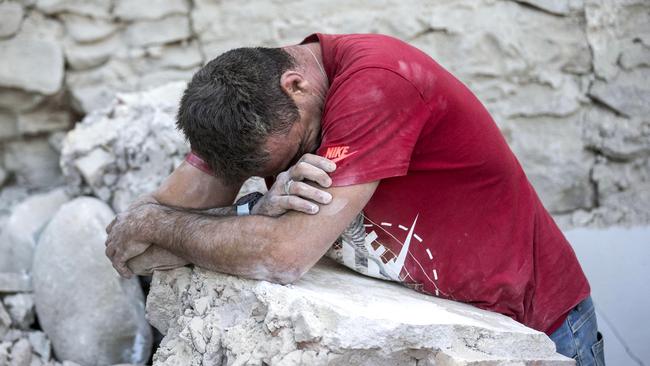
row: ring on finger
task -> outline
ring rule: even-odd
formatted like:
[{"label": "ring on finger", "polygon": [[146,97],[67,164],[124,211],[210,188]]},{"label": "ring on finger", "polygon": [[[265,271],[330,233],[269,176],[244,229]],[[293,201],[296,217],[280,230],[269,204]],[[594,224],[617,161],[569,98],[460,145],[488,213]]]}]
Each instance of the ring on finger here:
[{"label": "ring on finger", "polygon": [[289,179],[284,185],[284,189],[285,195],[289,195],[291,194],[290,191],[291,186],[294,182],[293,179]]}]

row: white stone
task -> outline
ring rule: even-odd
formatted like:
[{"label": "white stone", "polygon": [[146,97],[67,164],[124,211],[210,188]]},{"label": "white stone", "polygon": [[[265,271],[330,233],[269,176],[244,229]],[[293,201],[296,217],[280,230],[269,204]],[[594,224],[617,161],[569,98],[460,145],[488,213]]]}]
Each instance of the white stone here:
[{"label": "white stone", "polygon": [[33,255],[39,234],[45,226],[58,210],[61,205],[70,199],[63,189],[59,188],[47,193],[34,195],[17,205],[10,216],[3,231],[0,235],[0,250],[3,254],[0,258],[0,272],[28,272],[31,268]]},{"label": "white stone", "polygon": [[[162,329],[166,334],[154,358],[154,365],[197,364],[210,360],[217,364],[247,364],[296,365],[309,359],[311,365],[411,365],[416,363],[424,365],[506,365],[522,364],[551,365],[570,365],[574,362],[555,353],[555,346],[547,336],[524,326],[504,316],[480,310],[471,306],[417,293],[398,284],[369,278],[352,273],[328,261],[322,261],[294,285],[284,286],[261,281],[248,280],[195,268],[155,273],[147,303],[147,312],[154,325],[163,325]],[[191,300],[209,296],[215,304],[202,316],[190,310]]]},{"label": "white stone", "polygon": [[7,293],[24,292],[28,292],[32,290],[31,279],[29,275],[23,273],[7,272],[0,272],[0,294]]},{"label": "white stone", "polygon": [[639,42],[638,43],[634,43],[624,50],[620,58],[620,63],[623,68],[629,70],[639,67],[650,67],[650,47]]},{"label": "white stone", "polygon": [[157,53],[150,49],[149,54],[153,59],[158,68],[170,68],[190,69],[199,66],[203,63],[203,58],[200,51],[199,46],[196,42],[193,42],[185,45],[170,45],[159,47]]},{"label": "white stone", "polygon": [[69,13],[65,14],[62,14],[61,17],[64,22],[68,35],[75,41],[84,43],[97,41],[103,39],[116,32],[118,28],[118,24],[112,21],[104,19],[100,19]]},{"label": "white stone", "polygon": [[61,88],[64,72],[63,53],[58,43],[45,39],[21,39],[17,37],[7,40],[0,41],[0,52],[3,56],[0,60],[0,86],[9,87],[14,87],[46,94],[53,94]]},{"label": "white stone", "polygon": [[626,116],[645,118],[650,114],[650,82],[650,69],[644,68],[638,68],[631,72],[621,72],[609,82],[605,82],[600,80],[596,80],[589,92],[590,95],[615,110]]},{"label": "white stone", "polygon": [[587,146],[596,150],[605,155],[614,159],[625,160],[633,159],[639,157],[650,155],[650,120],[642,117],[630,118],[620,117],[613,113],[600,108],[593,108],[584,113],[584,138]]},{"label": "white stone", "polygon": [[96,186],[104,182],[99,180],[103,177],[104,171],[107,167],[115,162],[115,157],[99,147],[93,150],[89,153],[75,162],[75,166],[79,171],[89,185]]},{"label": "white stone", "polygon": [[124,20],[157,19],[170,15],[187,14],[189,10],[187,1],[181,0],[152,0],[145,2],[126,0],[116,0],[115,6],[113,11],[114,15]]},{"label": "white stone", "polygon": [[20,28],[23,19],[24,11],[22,7],[19,3],[7,1],[0,3],[0,38],[10,37],[16,33]]},{"label": "white stone", "polygon": [[586,29],[588,40],[594,56],[594,70],[597,75],[608,80],[619,73],[619,60],[623,51],[635,42],[642,41],[646,46],[650,45],[650,14],[647,10],[648,4],[643,1],[593,0],[585,0],[585,15],[587,23]]},{"label": "white stone", "polygon": [[27,339],[21,338],[14,344],[11,350],[11,366],[30,366],[32,359],[32,350],[31,345]]},{"label": "white stone", "polygon": [[116,91],[121,91],[134,89],[137,83],[137,75],[135,75],[129,63],[118,59],[111,58],[109,61],[96,68],[87,70],[77,71],[70,70],[66,74],[66,84],[70,90],[73,98],[73,106],[80,112],[86,113],[108,107],[115,96]]},{"label": "white stone", "polygon": [[594,204],[595,191],[590,178],[590,168],[595,160],[592,154],[585,150],[582,145],[574,142],[580,140],[582,134],[578,116],[565,119],[553,119],[545,117],[507,120],[503,124],[504,133],[509,137],[508,141],[515,154],[520,161],[528,178],[547,209],[553,213],[560,213],[583,208],[591,208]]},{"label": "white stone", "polygon": [[[142,93],[121,94],[110,109],[89,115],[71,131],[65,139],[62,151],[62,167],[69,186],[74,192],[85,193],[93,192],[112,204],[114,210],[123,211],[139,195],[154,191],[158,186],[184,158],[189,149],[183,137],[175,128],[175,115],[181,94],[185,87],[185,83],[177,83]],[[89,166],[100,167],[99,171],[84,168],[86,159],[93,161]],[[99,179],[108,173],[117,177],[116,181]],[[82,160],[81,170],[77,163]]]},{"label": "white stone", "polygon": [[28,339],[31,345],[34,352],[44,360],[47,361],[51,358],[51,343],[44,332],[40,331],[33,331],[28,334]]},{"label": "white stone", "polygon": [[61,183],[61,174],[58,160],[58,154],[51,147],[48,142],[46,137],[39,137],[23,140],[10,142],[5,145],[4,158],[4,165],[6,170],[14,174],[17,183],[26,187],[35,188],[51,187]]},{"label": "white stone", "polygon": [[36,0],[36,7],[40,10],[48,14],[53,14],[69,12],[70,13],[85,15],[97,17],[107,17],[110,13],[111,1],[97,0]]},{"label": "white stone", "polygon": [[100,65],[108,61],[117,51],[121,46],[121,39],[117,36],[113,36],[91,43],[78,43],[71,41],[64,42],[64,49],[66,59],[72,68],[76,70],[80,70],[92,68]]},{"label": "white stone", "polygon": [[0,338],[3,338],[8,331],[11,325],[11,318],[9,314],[6,310],[2,302],[0,302]]},{"label": "white stone", "polygon": [[1,343],[0,341],[0,365],[8,365],[9,363],[9,350],[11,346],[11,342],[6,341],[2,341]]},{"label": "white stone", "polygon": [[581,9],[584,5],[583,0],[515,0],[519,2],[528,4],[545,11],[549,12],[553,14],[563,15],[567,15],[574,11]]},{"label": "white stone", "polygon": [[17,125],[17,117],[15,113],[11,111],[0,109],[0,139],[7,139],[19,136]]},{"label": "white stone", "polygon": [[186,39],[191,36],[188,17],[176,15],[172,15],[158,20],[152,20],[136,22],[129,25],[125,35],[128,43],[133,46],[143,46],[167,43]]},{"label": "white stone", "polygon": [[36,93],[31,93],[16,89],[0,89],[0,108],[1,108],[17,112],[30,110],[43,101],[45,97]]},{"label": "white stone", "polygon": [[62,206],[41,235],[35,254],[33,267],[34,293],[37,313],[40,325],[50,338],[55,353],[59,359],[71,360],[84,365],[100,365],[122,363],[142,363],[147,360],[151,347],[151,331],[144,319],[143,296],[137,279],[121,279],[104,253],[106,236],[105,228],[115,215],[106,204],[96,199],[81,197]]},{"label": "white stone", "polygon": [[17,117],[17,129],[20,134],[24,135],[37,134],[45,132],[50,132],[68,129],[71,125],[71,117],[69,111],[60,107],[58,109],[45,107],[26,112],[20,113]]},{"label": "white stone", "polygon": [[623,223],[630,225],[643,225],[650,221],[650,207],[647,203],[650,199],[650,157],[646,156],[637,158],[628,162],[619,162],[602,159],[595,164],[592,175],[598,192],[600,211],[595,213],[598,217],[593,221],[601,225],[611,225]]},{"label": "white stone", "polygon": [[13,294],[5,297],[3,301],[12,319],[13,326],[22,329],[29,329],[34,322],[34,300],[32,294]]}]

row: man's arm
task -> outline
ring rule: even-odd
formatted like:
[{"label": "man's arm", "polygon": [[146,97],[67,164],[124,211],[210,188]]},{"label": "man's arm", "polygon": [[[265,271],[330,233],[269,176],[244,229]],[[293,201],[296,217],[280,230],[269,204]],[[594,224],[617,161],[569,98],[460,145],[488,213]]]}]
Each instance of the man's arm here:
[{"label": "man's arm", "polygon": [[115,247],[112,259],[119,262],[121,253],[126,251],[120,248],[131,240],[152,242],[198,265],[209,269],[246,277],[284,283],[294,282],[318,261],[336,239],[366,204],[374,192],[378,182],[326,189],[333,197],[331,204],[322,206],[317,214],[313,215],[290,211],[280,217],[269,217],[257,215],[242,217],[216,217],[186,212],[158,205],[147,205],[125,217],[116,225],[128,225],[118,230],[115,236],[109,236],[109,245]]},{"label": "man's arm", "polygon": [[[172,173],[154,193],[141,197],[132,205],[130,209],[146,203],[152,202],[190,209],[204,209],[210,207],[231,205],[241,185],[226,185],[218,178],[199,169],[184,161]],[[168,269],[186,265],[187,261],[163,248],[151,245],[150,242],[132,242],[130,247],[134,256],[128,262],[128,270],[140,275],[149,274],[155,269]],[[225,215],[230,214],[231,208],[227,207],[217,212]],[[124,269],[127,269],[127,263],[124,263]]]},{"label": "man's arm", "polygon": [[152,195],[157,202],[164,205],[196,209],[205,209],[210,208],[231,206],[241,186],[241,181],[239,184],[229,185],[225,184],[222,180],[215,176],[206,173],[184,161],[161,185]]}]

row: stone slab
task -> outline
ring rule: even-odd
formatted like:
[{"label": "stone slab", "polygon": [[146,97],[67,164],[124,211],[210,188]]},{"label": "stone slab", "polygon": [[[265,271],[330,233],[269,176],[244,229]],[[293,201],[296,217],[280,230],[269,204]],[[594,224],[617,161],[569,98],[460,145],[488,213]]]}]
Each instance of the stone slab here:
[{"label": "stone slab", "polygon": [[218,365],[226,364],[313,365],[423,365],[572,365],[573,361],[555,353],[555,346],[546,335],[526,327],[502,315],[481,310],[468,305],[420,294],[398,284],[357,275],[327,260],[323,260],[294,285],[284,286],[263,281],[249,280],[196,268],[185,268],[155,273],[147,303],[147,317],[151,323],[166,334],[154,359],[154,365],[191,364],[200,363]]}]

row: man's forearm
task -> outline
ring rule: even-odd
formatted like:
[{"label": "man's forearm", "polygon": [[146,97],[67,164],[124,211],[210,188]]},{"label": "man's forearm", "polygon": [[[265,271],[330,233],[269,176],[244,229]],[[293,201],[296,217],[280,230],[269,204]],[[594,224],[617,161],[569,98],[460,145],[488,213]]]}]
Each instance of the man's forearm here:
[{"label": "man's forearm", "polygon": [[147,235],[152,242],[204,268],[255,279],[261,279],[284,283],[290,282],[301,275],[301,269],[294,266],[293,261],[287,257],[286,243],[278,236],[277,219],[263,216],[230,217],[210,215],[200,212],[194,212],[158,205],[149,215]]}]

